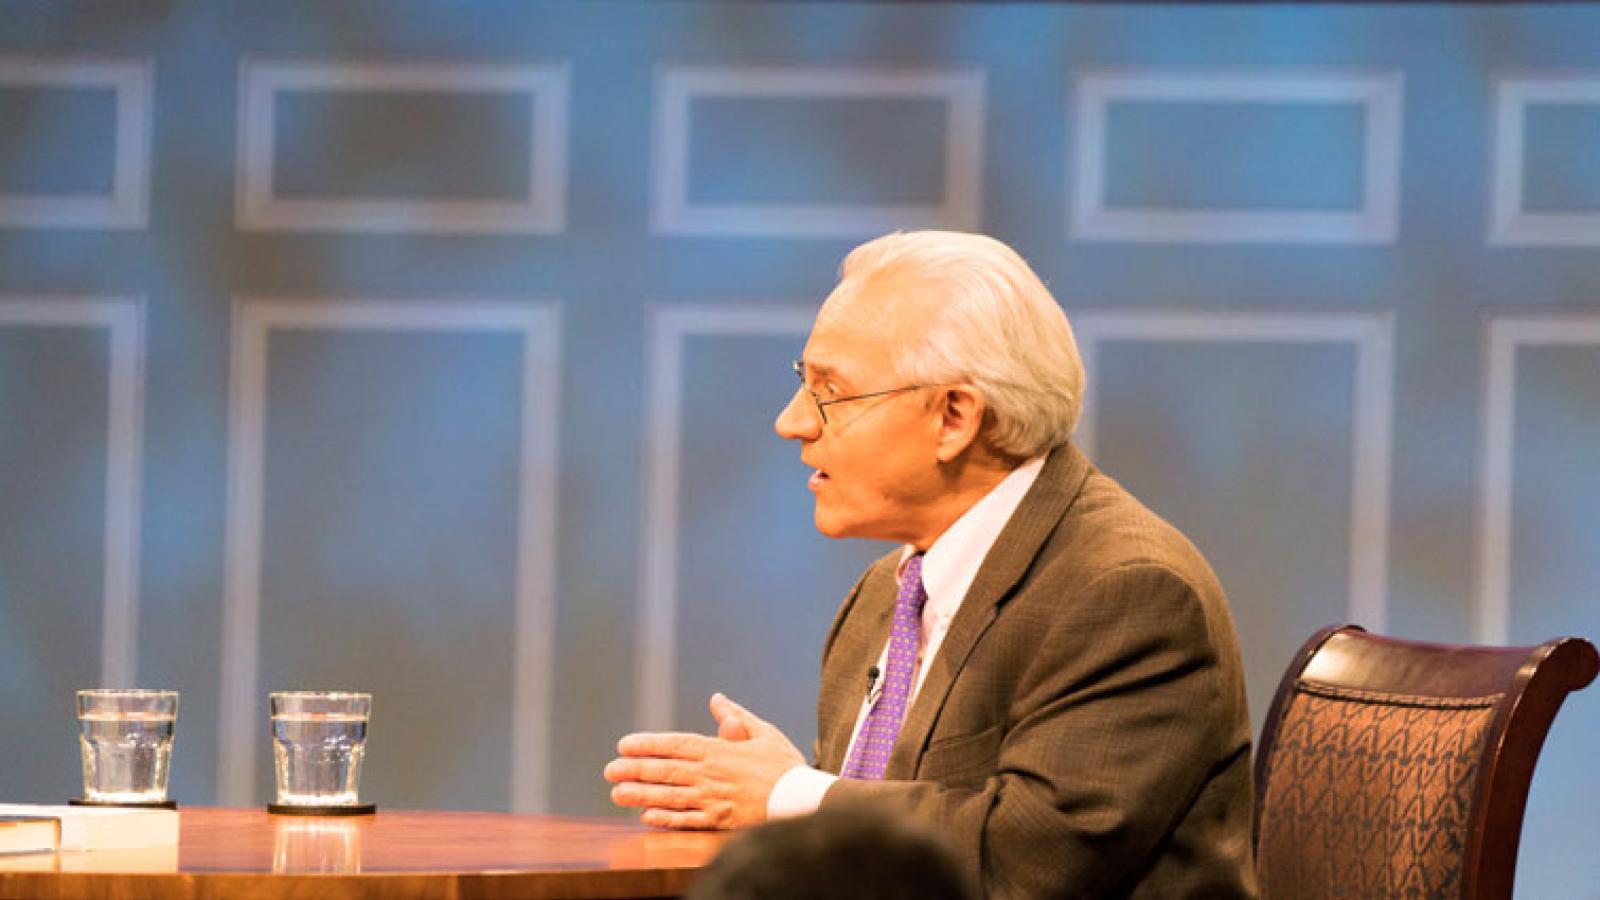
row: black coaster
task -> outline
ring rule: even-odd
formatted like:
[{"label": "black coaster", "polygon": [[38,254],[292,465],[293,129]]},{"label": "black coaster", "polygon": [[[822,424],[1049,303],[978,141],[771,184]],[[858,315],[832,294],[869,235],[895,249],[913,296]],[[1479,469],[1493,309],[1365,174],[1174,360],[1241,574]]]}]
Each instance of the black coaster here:
[{"label": "black coaster", "polygon": [[67,803],[72,806],[119,808],[140,808],[178,810],[178,803],[174,800],[135,802],[120,802],[91,800],[86,798],[70,798]]},{"label": "black coaster", "polygon": [[268,813],[282,815],[315,816],[355,816],[376,814],[376,803],[353,805],[336,805],[320,806],[285,804],[269,803],[266,807]]}]

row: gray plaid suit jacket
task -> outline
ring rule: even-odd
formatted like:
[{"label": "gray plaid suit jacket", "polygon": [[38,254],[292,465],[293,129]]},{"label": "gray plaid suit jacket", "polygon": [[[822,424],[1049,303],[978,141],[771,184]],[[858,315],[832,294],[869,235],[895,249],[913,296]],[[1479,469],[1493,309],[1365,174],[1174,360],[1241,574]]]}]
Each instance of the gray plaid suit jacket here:
[{"label": "gray plaid suit jacket", "polygon": [[[1139,898],[1227,900],[1256,896],[1250,841],[1252,790],[1249,724],[1238,643],[1224,594],[1207,563],[1186,539],[1066,444],[1055,449],[979,570],[902,726],[883,782],[839,780],[827,791],[822,806],[862,803],[925,820],[950,840],[968,873],[989,898]],[[815,761],[824,771],[839,772],[872,666],[888,636],[899,551],[871,566],[839,608],[824,648]]]}]

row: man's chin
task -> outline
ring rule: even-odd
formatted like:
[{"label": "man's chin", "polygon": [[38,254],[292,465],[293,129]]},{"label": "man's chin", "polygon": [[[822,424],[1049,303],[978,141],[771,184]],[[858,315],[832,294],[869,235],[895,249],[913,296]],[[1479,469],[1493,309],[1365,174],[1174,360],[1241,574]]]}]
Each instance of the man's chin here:
[{"label": "man's chin", "polygon": [[819,517],[815,521],[815,525],[819,533],[826,537],[837,539],[850,536],[847,531]]},{"label": "man's chin", "polygon": [[835,516],[826,513],[819,504],[814,514],[814,523],[817,530],[824,536],[835,539],[852,537],[856,536],[850,528],[848,523]]},{"label": "man's chin", "polygon": [[898,542],[899,539],[887,533],[882,524],[858,519],[851,519],[827,512],[819,505],[814,514],[814,524],[819,533],[831,539],[860,539]]}]

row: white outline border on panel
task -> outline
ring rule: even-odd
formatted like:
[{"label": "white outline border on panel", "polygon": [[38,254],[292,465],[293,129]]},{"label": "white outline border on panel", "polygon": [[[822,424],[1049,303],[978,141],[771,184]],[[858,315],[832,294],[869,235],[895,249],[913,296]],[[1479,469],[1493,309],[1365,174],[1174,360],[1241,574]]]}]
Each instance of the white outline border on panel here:
[{"label": "white outline border on panel", "polygon": [[144,302],[138,298],[110,297],[26,297],[0,296],[0,326],[82,327],[108,330],[110,344],[108,400],[106,491],[102,612],[101,681],[104,686],[135,686],[137,681],[139,568],[141,543],[141,488],[145,347]]},{"label": "white outline border on panel", "polygon": [[551,734],[558,441],[560,386],[560,308],[552,301],[237,298],[234,305],[230,389],[225,592],[223,616],[218,798],[224,805],[250,806],[255,781],[263,496],[268,339],[273,330],[521,333],[522,383],[514,648],[511,807],[513,812],[541,812],[547,804]]},{"label": "white outline border on panel", "polygon": [[[516,65],[381,63],[289,63],[246,59],[241,65],[239,97],[239,156],[236,186],[236,216],[239,229],[261,231],[289,230],[446,233],[559,233],[565,226],[569,85],[569,67],[564,63]],[[528,197],[518,200],[410,198],[360,199],[303,197],[281,198],[274,193],[273,172],[276,119],[275,95],[285,90],[339,92],[396,91],[525,93],[535,98],[530,137],[530,177]]]},{"label": "white outline border on panel", "polygon": [[638,607],[635,724],[642,731],[663,731],[671,728],[676,680],[678,545],[682,436],[684,343],[693,336],[766,337],[772,336],[806,338],[815,317],[816,307],[651,303],[647,308],[647,357],[643,463],[644,502],[642,512],[641,558]]},{"label": "white outline border on panel", "polygon": [[[978,69],[912,70],[825,68],[667,66],[657,73],[652,157],[651,224],[655,234],[757,237],[862,237],[898,228],[937,227],[973,230],[981,226],[985,73]],[[694,203],[689,197],[690,104],[703,97],[788,98],[943,98],[949,111],[945,139],[944,196],[937,204]]]},{"label": "white outline border on panel", "polygon": [[1493,118],[1493,160],[1491,170],[1491,209],[1488,230],[1491,245],[1600,246],[1600,212],[1528,212],[1524,206],[1525,113],[1528,106],[1534,103],[1600,106],[1600,71],[1585,73],[1550,73],[1496,77]]},{"label": "white outline border on panel", "polygon": [[1476,559],[1475,638],[1479,643],[1503,645],[1510,639],[1510,585],[1515,424],[1515,394],[1517,351],[1524,347],[1579,346],[1600,347],[1600,313],[1569,313],[1563,314],[1490,316],[1486,327],[1482,425]]},{"label": "white outline border on panel", "polygon": [[[1398,234],[1402,132],[1403,75],[1397,71],[1201,70],[1087,70],[1075,76],[1072,113],[1075,153],[1071,166],[1068,233],[1075,240],[1194,243],[1393,244]],[[1106,205],[1107,112],[1112,102],[1151,101],[1174,103],[1360,103],[1364,108],[1363,181],[1361,209],[1352,212],[1140,207],[1117,210]]]},{"label": "white outline border on panel", "polygon": [[1390,313],[1194,313],[1180,312],[1118,313],[1079,311],[1071,318],[1090,380],[1076,439],[1086,453],[1094,454],[1095,396],[1099,344],[1106,341],[1262,343],[1273,344],[1350,344],[1356,348],[1354,399],[1348,614],[1352,620],[1378,633],[1386,629],[1394,373],[1394,319]]},{"label": "white outline border on panel", "polygon": [[110,89],[114,92],[115,113],[112,188],[110,196],[74,193],[52,194],[0,194],[0,227],[137,229],[147,226],[151,160],[152,98],[152,65],[147,61],[128,61],[0,57],[0,86],[12,87]]}]

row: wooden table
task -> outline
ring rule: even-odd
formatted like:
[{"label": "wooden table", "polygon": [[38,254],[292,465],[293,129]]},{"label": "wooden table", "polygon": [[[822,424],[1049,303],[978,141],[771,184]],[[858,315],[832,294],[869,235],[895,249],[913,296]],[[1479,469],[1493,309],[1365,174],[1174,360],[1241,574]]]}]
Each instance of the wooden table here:
[{"label": "wooden table", "polygon": [[103,851],[0,857],[0,898],[115,900],[138,898],[317,898],[485,898],[659,898],[679,895],[725,840],[726,834],[653,831],[627,821],[486,813],[384,811],[373,816],[342,818],[273,816],[257,809],[185,808],[181,813],[179,846],[135,851]]}]

